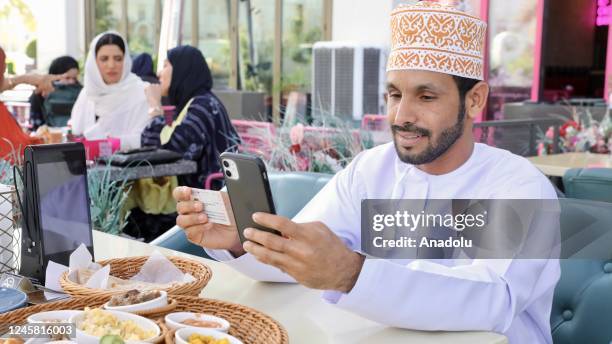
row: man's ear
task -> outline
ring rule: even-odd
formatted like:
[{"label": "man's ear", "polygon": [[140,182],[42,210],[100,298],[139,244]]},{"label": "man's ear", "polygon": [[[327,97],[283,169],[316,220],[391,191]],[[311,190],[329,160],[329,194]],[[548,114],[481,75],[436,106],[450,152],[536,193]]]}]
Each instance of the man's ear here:
[{"label": "man's ear", "polygon": [[467,118],[474,119],[480,115],[484,109],[486,105],[488,97],[489,91],[489,87],[487,83],[483,81],[479,81],[466,95],[466,100],[465,102]]}]

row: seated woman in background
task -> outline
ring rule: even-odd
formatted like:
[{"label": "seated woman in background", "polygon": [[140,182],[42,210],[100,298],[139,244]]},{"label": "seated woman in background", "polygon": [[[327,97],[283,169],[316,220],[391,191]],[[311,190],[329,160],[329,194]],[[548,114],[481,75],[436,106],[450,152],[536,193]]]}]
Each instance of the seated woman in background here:
[{"label": "seated woman in background", "polygon": [[[192,160],[198,162],[198,174],[179,177],[179,184],[203,189],[207,175],[221,171],[219,156],[222,152],[235,149],[239,143],[239,137],[231,123],[226,110],[221,102],[211,91],[213,84],[212,76],[204,57],[198,49],[190,46],[179,46],[168,51],[167,59],[164,63],[164,67],[159,76],[161,85],[151,85],[147,87],[147,95],[151,108],[149,112],[153,118],[142,134],[142,146],[158,146],[183,154],[184,159]],[[170,104],[175,105],[180,114],[175,119],[171,126],[166,126],[161,107],[161,96],[168,96]]]},{"label": "seated woman in background", "polygon": [[77,61],[71,56],[63,56],[53,60],[49,68],[49,74],[62,74],[65,76],[56,82],[55,87],[55,91],[45,96],[35,93],[29,98],[30,106],[30,122],[34,131],[43,125],[47,125],[51,127],[60,127],[65,126],[70,118],[71,111],[82,88],[78,80],[79,72],[79,66]]},{"label": "seated woman in background", "polygon": [[120,138],[122,149],[140,148],[140,135],[148,121],[148,106],[144,91],[145,83],[131,71],[132,62],[126,42],[117,32],[107,32],[99,35],[92,41],[85,65],[84,82],[84,87],[73,108],[71,116],[71,123],[74,135],[84,135],[86,139],[91,140],[104,139],[108,137]]},{"label": "seated woman in background", "polygon": [[133,61],[132,72],[142,79],[145,82],[158,85],[159,81],[154,71],[153,64],[153,60],[150,54],[146,53],[142,53],[134,57]]}]

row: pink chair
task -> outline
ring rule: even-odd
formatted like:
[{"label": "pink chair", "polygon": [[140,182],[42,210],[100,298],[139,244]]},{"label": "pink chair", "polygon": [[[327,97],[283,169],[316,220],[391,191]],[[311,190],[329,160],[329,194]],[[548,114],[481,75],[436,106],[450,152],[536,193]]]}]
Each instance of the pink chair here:
[{"label": "pink chair", "polygon": [[204,189],[211,190],[212,186],[212,182],[215,180],[220,180],[224,179],[224,175],[222,172],[218,172],[216,173],[212,173],[206,177]]},{"label": "pink chair", "polygon": [[241,134],[240,137],[242,142],[238,149],[242,152],[253,153],[262,157],[269,158],[272,152],[273,146],[273,142],[270,136],[264,137],[248,134]]},{"label": "pink chair", "polygon": [[381,115],[368,114],[363,116],[361,127],[362,129],[370,134],[374,145],[383,144],[392,141],[392,136],[387,116]]},{"label": "pink chair", "polygon": [[267,122],[244,120],[232,120],[233,125],[241,139],[242,143],[239,147],[239,151],[253,153],[261,155],[268,157],[271,153],[273,144],[272,138],[276,135],[276,128],[272,123]]},{"label": "pink chair", "polygon": [[276,134],[276,129],[273,124],[269,122],[265,122],[244,120],[231,120],[232,124],[240,136],[242,137],[242,134],[256,135],[267,136],[272,136]]},{"label": "pink chair", "polygon": [[7,108],[8,108],[9,112],[13,114],[14,117],[18,122],[22,128],[30,128],[29,122],[30,112],[30,102],[13,102],[9,101],[4,103]]},{"label": "pink chair", "polygon": [[362,121],[361,128],[365,130],[372,130],[381,131],[387,129],[389,125],[387,120],[387,116],[383,115],[367,114],[363,116]]},{"label": "pink chair", "polygon": [[[320,150],[328,148],[332,146],[332,140],[336,134],[345,134],[346,130],[335,128],[329,128],[317,127],[305,126],[304,129],[304,144],[308,147],[313,150]],[[361,136],[358,130],[351,129],[350,131],[354,145],[360,145],[361,140]]]}]

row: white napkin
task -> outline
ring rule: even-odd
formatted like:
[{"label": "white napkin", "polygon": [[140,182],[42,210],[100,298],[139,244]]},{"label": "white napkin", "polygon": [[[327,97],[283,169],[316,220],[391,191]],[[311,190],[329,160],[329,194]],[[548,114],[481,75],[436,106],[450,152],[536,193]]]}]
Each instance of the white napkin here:
[{"label": "white napkin", "polygon": [[156,249],[151,255],[141,268],[140,272],[134,276],[129,280],[134,281],[161,284],[166,284],[176,282],[186,283],[195,280],[195,279],[192,275],[184,273],[179,269],[168,259]]},{"label": "white napkin", "polygon": [[110,265],[107,265],[102,268],[98,270],[89,278],[85,284],[85,286],[90,288],[105,289],[107,288],[109,278],[110,274]]},{"label": "white napkin", "polygon": [[[110,273],[110,264],[104,267],[92,261],[93,258],[83,243],[70,255],[68,267],[50,261],[46,272],[46,280],[45,287],[55,290],[63,291],[59,283],[59,279],[62,273],[69,270],[68,278],[77,284],[78,281],[78,271],[84,269],[95,271],[85,284],[86,287],[103,289],[107,289]],[[160,284],[167,284],[176,282],[181,283],[187,283],[196,279],[191,275],[184,273],[179,269],[168,259],[158,251],[154,251],[141,268],[140,272],[131,278],[130,281]]]}]

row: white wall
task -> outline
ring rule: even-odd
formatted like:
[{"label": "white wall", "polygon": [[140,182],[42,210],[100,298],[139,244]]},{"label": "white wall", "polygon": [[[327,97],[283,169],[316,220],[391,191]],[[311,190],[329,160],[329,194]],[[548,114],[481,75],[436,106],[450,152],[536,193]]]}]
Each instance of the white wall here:
[{"label": "white wall", "polygon": [[[390,46],[390,13],[399,3],[414,3],[419,0],[333,0],[332,41],[356,41],[367,44],[374,44],[386,47]],[[481,0],[460,0],[469,3],[470,13],[479,17],[480,11],[480,4]]]},{"label": "white wall", "polygon": [[388,48],[390,44],[390,13],[395,6],[400,3],[409,3],[416,2],[416,0],[333,0],[332,41],[355,41],[367,44],[373,44]]},{"label": "white wall", "polygon": [[379,45],[387,47],[390,41],[390,30],[389,15],[392,9],[393,4],[393,0],[333,0],[333,7],[332,34],[332,41],[356,41],[362,43]]},{"label": "white wall", "polygon": [[47,70],[49,65],[54,58],[64,55],[71,55],[77,59],[82,58],[84,51],[84,44],[83,40],[84,30],[84,17],[83,2],[78,0],[54,0],[52,1],[39,1],[32,8],[33,13],[37,21],[37,48],[38,64],[37,69],[42,70]]}]

